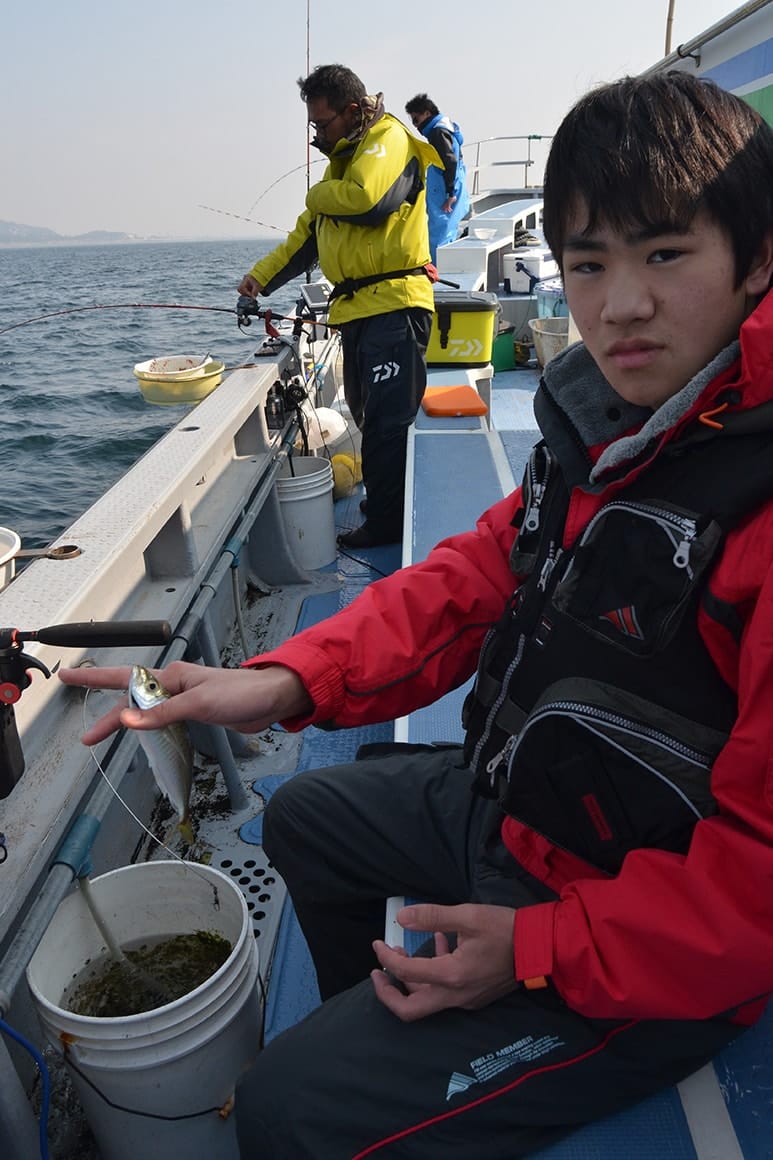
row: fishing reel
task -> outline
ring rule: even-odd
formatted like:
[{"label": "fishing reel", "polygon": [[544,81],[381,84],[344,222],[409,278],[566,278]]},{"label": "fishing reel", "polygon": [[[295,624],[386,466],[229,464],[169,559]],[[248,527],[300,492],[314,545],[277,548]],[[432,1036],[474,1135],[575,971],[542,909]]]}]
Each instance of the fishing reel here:
[{"label": "fishing reel", "polygon": [[0,799],[7,797],[24,772],[25,764],[13,707],[32,682],[31,670],[39,670],[48,679],[52,673],[39,659],[23,652],[23,643],[32,642],[69,647],[111,647],[165,644],[171,639],[171,628],[167,621],[103,622],[79,622],[52,626],[32,631],[23,631],[13,628],[0,628]]},{"label": "fishing reel", "polygon": [[258,303],[256,299],[246,295],[240,295],[237,301],[236,311],[237,319],[237,324],[241,330],[250,326],[252,317],[261,317],[261,312]]},{"label": "fishing reel", "polygon": [[255,298],[245,295],[240,295],[236,305],[237,325],[243,330],[251,325],[251,319],[255,317],[264,321],[265,330],[270,339],[279,339],[283,337],[273,323],[273,320],[293,322],[292,337],[297,339],[305,326],[311,326],[313,330],[327,331],[327,323],[319,320],[318,316],[320,308],[318,303],[312,305],[313,297],[311,301],[304,292],[309,287],[303,287],[299,305],[308,311],[302,314],[300,310],[293,315],[278,314],[269,309],[262,309]]},{"label": "fishing reel", "polygon": [[263,320],[267,337],[260,348],[254,354],[259,355],[269,355],[275,353],[287,339],[282,339],[280,332],[271,319],[284,320],[285,316],[275,314],[269,309],[261,309],[255,299],[245,295],[240,295],[237,301],[236,313],[238,326],[242,330],[251,325],[251,318],[253,317]]}]

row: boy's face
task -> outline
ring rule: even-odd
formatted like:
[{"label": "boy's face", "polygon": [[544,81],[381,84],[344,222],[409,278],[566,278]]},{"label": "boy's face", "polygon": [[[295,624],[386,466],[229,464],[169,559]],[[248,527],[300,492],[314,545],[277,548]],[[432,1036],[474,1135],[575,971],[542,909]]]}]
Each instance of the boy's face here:
[{"label": "boy's face", "polygon": [[621,232],[602,223],[587,237],[582,231],[588,219],[583,207],[570,222],[563,257],[563,278],[568,305],[588,350],[615,391],[630,403],[656,408],[677,392],[738,334],[739,326],[754,305],[753,297],[765,291],[773,264],[769,242],[740,287],[735,287],[735,259],[729,236],[703,210],[696,214],[687,233],[641,231]]}]

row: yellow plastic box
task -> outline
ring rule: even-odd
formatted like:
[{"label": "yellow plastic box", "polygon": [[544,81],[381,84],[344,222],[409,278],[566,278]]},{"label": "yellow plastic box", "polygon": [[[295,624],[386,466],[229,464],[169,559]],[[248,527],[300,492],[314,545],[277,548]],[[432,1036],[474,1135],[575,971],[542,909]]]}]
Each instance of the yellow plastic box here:
[{"label": "yellow plastic box", "polygon": [[461,367],[481,367],[491,362],[493,344],[500,307],[496,294],[486,292],[442,291],[435,289],[435,310],[426,358],[428,366],[451,365]]}]

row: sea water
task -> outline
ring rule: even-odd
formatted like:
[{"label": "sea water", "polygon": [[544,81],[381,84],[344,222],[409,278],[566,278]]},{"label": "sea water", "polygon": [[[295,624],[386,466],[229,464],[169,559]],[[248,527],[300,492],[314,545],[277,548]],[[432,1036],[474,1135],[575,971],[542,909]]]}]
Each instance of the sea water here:
[{"label": "sea water", "polygon": [[[228,369],[249,361],[265,335],[262,322],[253,319],[249,330],[240,331],[236,322],[237,287],[243,275],[277,242],[261,240],[13,247],[0,249],[0,456],[3,484],[0,494],[0,525],[17,531],[24,549],[48,546],[167,431],[189,412],[190,407],[158,407],[145,401],[132,371],[135,364],[161,355],[188,354],[222,359]],[[261,303],[278,313],[293,312],[301,279],[292,282]],[[218,307],[228,313],[197,309],[162,309],[149,304]],[[43,315],[55,315],[20,327],[14,325]]]}]

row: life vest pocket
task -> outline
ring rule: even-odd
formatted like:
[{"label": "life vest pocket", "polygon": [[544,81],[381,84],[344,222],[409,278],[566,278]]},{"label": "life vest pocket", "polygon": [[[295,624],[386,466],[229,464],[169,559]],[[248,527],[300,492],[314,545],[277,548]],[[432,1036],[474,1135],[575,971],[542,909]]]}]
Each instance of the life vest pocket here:
[{"label": "life vest pocket", "polygon": [[630,850],[647,847],[685,853],[696,822],[718,811],[710,789],[711,766],[727,739],[727,735],[678,715],[639,696],[588,678],[565,678],[548,687],[532,709],[518,735],[510,739],[500,782],[500,803],[505,811],[552,841],[608,873],[616,873]]},{"label": "life vest pocket", "polygon": [[555,608],[592,633],[635,655],[644,656],[659,652],[671,640],[723,537],[718,524],[662,503],[620,500],[606,504],[589,523],[570,555],[551,597]]}]

